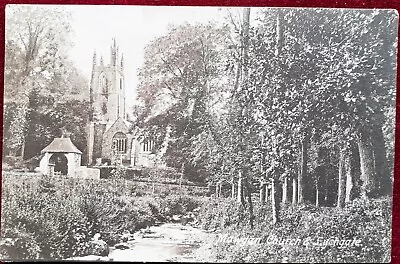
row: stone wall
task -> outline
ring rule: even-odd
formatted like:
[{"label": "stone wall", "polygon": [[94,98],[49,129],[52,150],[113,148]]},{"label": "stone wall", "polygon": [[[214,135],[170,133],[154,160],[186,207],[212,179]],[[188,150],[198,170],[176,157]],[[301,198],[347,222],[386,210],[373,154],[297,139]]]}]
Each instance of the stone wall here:
[{"label": "stone wall", "polygon": [[102,146],[103,138],[106,127],[106,124],[94,123],[94,132],[93,130],[94,135],[93,142],[92,161],[90,161],[90,163],[94,163],[95,162],[97,158],[101,158],[102,156]]},{"label": "stone wall", "polygon": [[74,177],[76,177],[86,179],[92,179],[99,180],[100,178],[100,170],[95,168],[88,168],[84,166],[79,166],[81,167],[78,167]]},{"label": "stone wall", "polygon": [[102,158],[105,159],[112,159],[112,140],[114,136],[117,132],[121,132],[124,133],[127,137],[127,151],[122,157],[123,160],[130,160],[131,154],[132,135],[128,133],[130,131],[129,130],[126,124],[121,117],[104,133],[104,134],[102,142]]}]

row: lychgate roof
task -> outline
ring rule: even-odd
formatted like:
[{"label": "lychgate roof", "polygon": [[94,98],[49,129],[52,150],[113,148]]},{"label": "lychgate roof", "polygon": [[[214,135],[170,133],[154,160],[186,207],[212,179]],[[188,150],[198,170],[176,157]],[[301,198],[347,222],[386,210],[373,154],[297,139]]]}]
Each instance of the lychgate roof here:
[{"label": "lychgate roof", "polygon": [[54,138],[52,142],[40,152],[43,153],[55,153],[59,152],[70,153],[75,153],[82,154],[82,152],[74,145],[70,139],[71,138]]}]

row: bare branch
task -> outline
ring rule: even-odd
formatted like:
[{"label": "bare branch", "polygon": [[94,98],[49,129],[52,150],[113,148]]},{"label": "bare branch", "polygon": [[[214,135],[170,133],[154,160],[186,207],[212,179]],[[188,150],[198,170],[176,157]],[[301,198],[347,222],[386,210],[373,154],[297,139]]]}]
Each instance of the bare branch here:
[{"label": "bare branch", "polygon": [[172,88],[167,82],[163,81],[163,82],[168,90],[169,90],[171,94],[175,99],[179,99],[179,98],[175,93]]},{"label": "bare branch", "polygon": [[230,19],[230,21],[234,27],[235,30],[240,33],[241,29],[240,31],[240,25],[238,25],[236,24],[231,12],[229,11],[231,10],[227,9],[228,15]]},{"label": "bare branch", "polygon": [[167,66],[170,71],[174,76],[178,78],[182,78],[183,77],[183,73],[181,69],[179,67],[175,66],[178,70],[181,76],[178,76],[175,72],[170,63],[169,63],[164,59],[161,56],[161,59]]}]

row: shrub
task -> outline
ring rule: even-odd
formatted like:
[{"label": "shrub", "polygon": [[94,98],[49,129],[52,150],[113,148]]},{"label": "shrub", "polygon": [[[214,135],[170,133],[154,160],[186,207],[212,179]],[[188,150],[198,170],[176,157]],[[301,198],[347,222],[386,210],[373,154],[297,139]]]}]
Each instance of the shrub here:
[{"label": "shrub", "polygon": [[238,206],[235,200],[229,198],[224,200],[216,199],[209,199],[209,202],[202,205],[199,217],[201,224],[202,228],[207,229],[217,229],[222,230],[231,226],[236,225],[237,228],[239,225],[246,224],[247,220],[247,214],[242,206]]},{"label": "shrub", "polygon": [[[37,192],[34,194],[17,196],[6,199],[3,205],[2,216],[3,230],[20,230],[22,235],[19,237],[22,238],[25,231],[34,242],[33,245],[37,245],[40,249],[39,257],[54,259],[83,254],[86,244],[89,239],[87,236],[88,230],[84,216],[80,211],[73,207],[71,203],[52,194]],[[16,249],[24,249],[15,244]],[[8,234],[5,233],[3,237],[8,238]]]},{"label": "shrub", "polygon": [[27,233],[22,227],[16,228],[15,227],[11,228],[3,228],[2,233],[2,237],[7,237],[0,244],[0,257],[2,260],[9,259],[37,259],[40,254],[40,247],[36,242],[32,234]]},{"label": "shrub", "polygon": [[[3,173],[3,187],[2,191],[3,199],[1,219],[3,233],[0,242],[0,253],[2,258],[23,259],[63,259],[87,254],[90,245],[90,241],[96,233],[100,233],[102,239],[110,245],[120,242],[121,236],[126,231],[133,233],[139,229],[152,225],[157,221],[161,221],[174,214],[183,214],[199,206],[202,202],[202,197],[186,196],[187,192],[186,188],[178,188],[171,192],[171,186],[162,186],[162,191],[171,193],[165,197],[150,193],[150,189],[147,183],[137,183],[116,177],[112,179],[103,179],[99,181],[74,178],[35,176],[26,173],[18,175]],[[172,208],[167,212],[164,208]]]},{"label": "shrub", "polygon": [[180,173],[175,169],[171,168],[159,168],[155,167],[153,168],[142,168],[141,171],[141,178],[147,180],[156,182],[167,183],[178,183],[180,177]]},{"label": "shrub", "polygon": [[193,197],[184,196],[180,195],[173,194],[169,196],[168,196],[164,199],[161,200],[161,204],[160,205],[161,209],[161,213],[166,216],[170,216],[182,214],[185,214],[202,205],[202,199],[197,199]]},{"label": "shrub", "polygon": [[[201,207],[200,220],[203,228],[212,229],[217,228],[230,236],[235,237],[247,236],[261,239],[262,243],[254,245],[242,245],[238,243],[229,243],[218,241],[212,249],[214,251],[215,261],[222,260],[230,262],[281,262],[285,256],[287,262],[386,262],[390,260],[391,222],[391,197],[372,200],[359,199],[348,204],[344,209],[316,207],[312,205],[300,206],[284,206],[281,212],[281,222],[275,225],[272,224],[271,209],[270,205],[255,204],[254,212],[256,217],[254,229],[250,229],[248,225],[247,213],[230,199],[214,199]],[[360,244],[344,247],[329,245],[325,246],[314,243],[336,238],[342,240],[360,239]],[[266,243],[268,238],[274,236],[283,239],[287,238],[296,239],[302,242],[298,245],[276,244]],[[306,246],[302,243],[310,238],[313,243]]]},{"label": "shrub", "polygon": [[118,166],[114,168],[110,171],[110,178],[115,180],[122,179],[126,179],[127,177],[127,168],[123,166]]}]

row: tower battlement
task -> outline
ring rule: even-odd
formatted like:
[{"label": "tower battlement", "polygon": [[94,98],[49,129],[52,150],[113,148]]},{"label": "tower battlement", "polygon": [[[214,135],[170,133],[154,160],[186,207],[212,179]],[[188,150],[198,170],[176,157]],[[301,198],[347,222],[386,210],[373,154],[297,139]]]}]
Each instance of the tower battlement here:
[{"label": "tower battlement", "polygon": [[155,155],[153,152],[154,145],[150,139],[142,138],[134,134],[134,125],[126,120],[125,86],[124,73],[124,56],[119,54],[119,49],[114,38],[110,47],[110,57],[108,63],[104,62],[102,54],[99,61],[95,51],[93,55],[92,75],[90,85],[90,102],[91,116],[87,128],[87,150],[88,156],[87,160],[89,165],[102,164],[121,164],[135,166],[153,166],[155,163]]}]

